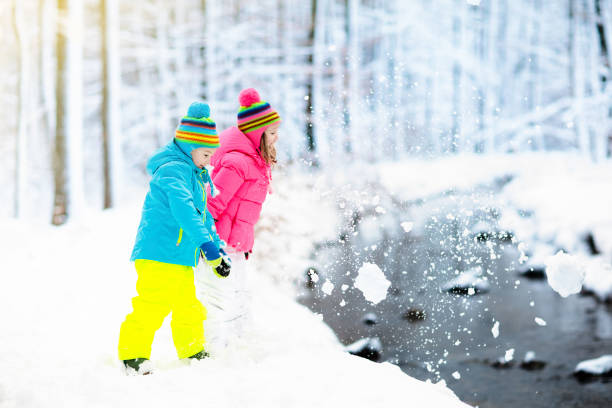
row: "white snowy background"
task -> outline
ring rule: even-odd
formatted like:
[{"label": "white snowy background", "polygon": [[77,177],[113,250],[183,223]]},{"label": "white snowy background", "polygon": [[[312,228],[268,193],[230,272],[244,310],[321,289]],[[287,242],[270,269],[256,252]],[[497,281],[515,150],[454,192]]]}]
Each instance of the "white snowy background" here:
[{"label": "white snowy background", "polygon": [[[371,202],[373,184],[404,202],[418,202],[451,191],[468,192],[501,179],[510,180],[494,197],[500,212],[499,226],[513,233],[523,267],[545,268],[551,288],[564,297],[586,291],[602,302],[612,301],[612,63],[612,0],[431,0],[309,0],[175,0],[0,0],[0,132],[0,407],[193,406],[464,406],[444,383],[430,384],[411,378],[389,363],[377,364],[348,354],[321,318],[295,302],[305,271],[319,260],[310,258],[315,243],[338,239],[338,194]],[[239,90],[255,86],[284,118],[279,146],[280,166],[256,232],[254,324],[233,351],[191,365],[175,360],[167,324],[156,335],[153,358],[155,376],[125,377],[115,356],[119,324],[129,310],[137,276],[128,260],[147,183],[144,165],[152,152],[171,138],[178,119],[193,100],[207,100],[220,129],[234,123]],[[385,298],[389,282],[377,266],[365,266],[355,287],[374,303]],[[612,370],[608,350],[601,350],[575,368],[601,374]],[[396,227],[405,234],[422,232],[425,221],[406,217]],[[327,295],[346,290],[325,279],[319,283]],[[590,235],[600,254],[593,255],[584,241]],[[368,227],[374,243],[380,232],[375,223]],[[494,337],[503,336],[504,327],[492,323]],[[454,372],[453,381],[465,379],[465,374]],[[384,205],[376,205],[376,213],[384,216]]]}]

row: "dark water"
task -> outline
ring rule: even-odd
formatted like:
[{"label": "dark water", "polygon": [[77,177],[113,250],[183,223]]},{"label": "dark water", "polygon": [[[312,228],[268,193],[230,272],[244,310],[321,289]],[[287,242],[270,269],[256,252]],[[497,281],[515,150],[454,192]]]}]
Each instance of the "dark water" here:
[{"label": "dark water", "polygon": [[[419,203],[405,204],[381,195],[374,203],[363,204],[340,201],[341,212],[347,220],[339,241],[323,243],[316,251],[318,281],[313,289],[304,289],[299,300],[323,317],[345,345],[365,337],[378,337],[383,345],[381,361],[389,361],[400,366],[405,373],[420,379],[443,380],[467,404],[482,407],[612,407],[612,382],[600,380],[580,384],[571,374],[580,361],[612,353],[612,308],[583,295],[562,298],[543,281],[528,280],[517,273],[518,261],[517,242],[506,237],[484,240],[474,238],[485,225],[491,231],[496,231],[499,212],[495,205],[494,191],[486,189],[468,194],[449,193]],[[392,283],[386,299],[375,305],[365,300],[362,293],[351,286],[363,261],[376,263]],[[481,267],[490,284],[490,291],[472,296],[453,295],[440,290],[441,286],[461,272],[476,266]],[[547,363],[543,369],[530,371],[520,368],[521,361],[528,351],[536,352],[536,359]],[[514,348],[514,365],[508,368],[494,368],[491,364]],[[377,314],[379,323],[369,326],[362,322],[363,315],[370,312]],[[404,221],[415,221],[415,229],[407,234],[399,225]],[[329,296],[320,289],[327,279],[335,285]],[[499,336],[495,338],[490,329],[499,321]],[[548,324],[542,327],[533,321],[537,316]],[[451,375],[459,372],[459,380]]]}]

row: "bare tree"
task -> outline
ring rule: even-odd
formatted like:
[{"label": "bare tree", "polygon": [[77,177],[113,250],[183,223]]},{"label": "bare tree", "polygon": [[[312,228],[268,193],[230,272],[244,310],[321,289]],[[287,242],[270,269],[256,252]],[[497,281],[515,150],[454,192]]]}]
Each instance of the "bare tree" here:
[{"label": "bare tree", "polygon": [[[67,113],[68,105],[67,86],[66,84],[68,72],[68,42],[66,34],[63,30],[60,17],[58,24],[56,42],[57,65],[56,78],[56,121],[53,157],[54,187],[54,201],[52,219],[52,225],[60,225],[65,222],[68,214],[67,161]],[[68,4],[69,0],[57,0],[58,15],[66,15],[68,11]]]},{"label": "bare tree", "polygon": [[102,144],[103,162],[104,208],[109,208],[113,206],[116,199],[115,194],[119,181],[117,176],[120,159],[119,142],[119,106],[120,101],[118,96],[120,83],[119,72],[118,16],[118,5],[117,0],[101,0],[102,16],[102,80],[103,84],[102,91]]},{"label": "bare tree", "polygon": [[27,125],[28,121],[27,112],[28,83],[29,79],[29,50],[27,46],[27,38],[24,31],[26,25],[24,19],[23,5],[21,1],[15,0],[13,4],[13,19],[14,31],[17,44],[18,84],[17,88],[18,92],[17,112],[18,124],[17,141],[15,151],[16,156],[15,187],[14,216],[19,218],[22,214],[22,207],[25,201],[27,174],[26,154],[27,142]]}]

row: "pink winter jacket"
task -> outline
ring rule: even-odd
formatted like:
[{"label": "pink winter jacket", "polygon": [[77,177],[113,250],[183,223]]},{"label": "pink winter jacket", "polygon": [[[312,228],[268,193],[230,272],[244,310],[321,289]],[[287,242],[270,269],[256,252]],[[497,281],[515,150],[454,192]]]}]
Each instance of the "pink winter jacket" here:
[{"label": "pink winter jacket", "polygon": [[212,179],[218,193],[208,200],[208,208],[216,222],[217,233],[228,245],[241,252],[250,252],[254,242],[254,225],[258,221],[263,203],[267,195],[270,182],[270,168],[260,155],[258,149],[261,140],[251,140],[258,136],[247,136],[236,127],[232,127],[223,131],[220,135],[220,148],[216,151],[211,160],[213,166]]}]

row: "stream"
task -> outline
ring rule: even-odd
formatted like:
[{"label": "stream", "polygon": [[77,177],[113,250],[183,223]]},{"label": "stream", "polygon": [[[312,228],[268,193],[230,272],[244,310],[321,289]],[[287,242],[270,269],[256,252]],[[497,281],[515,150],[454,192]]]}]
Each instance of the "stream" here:
[{"label": "stream", "polygon": [[[444,381],[465,403],[483,408],[512,407],[612,407],[612,381],[606,378],[580,383],[571,373],[578,362],[612,353],[612,306],[600,303],[594,297],[577,295],[562,298],[548,286],[546,280],[530,280],[518,273],[519,261],[518,240],[498,229],[499,209],[496,194],[500,185],[479,188],[466,193],[451,191],[427,199],[406,203],[396,201],[382,192],[366,204],[339,198],[339,207],[344,226],[338,240],[320,243],[313,254],[317,283],[301,288],[298,301],[321,315],[345,346],[363,338],[377,337],[383,345],[379,360],[396,364],[406,373],[421,380]],[[391,283],[386,299],[376,304],[369,303],[352,284],[364,262],[376,263]],[[489,286],[489,290],[469,295],[444,292],[441,287],[462,272],[479,267]],[[527,352],[535,352],[536,367],[520,367]],[[494,368],[497,359],[513,354],[513,359],[507,364]],[[500,331],[496,338],[493,332],[494,325]]]}]

